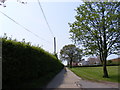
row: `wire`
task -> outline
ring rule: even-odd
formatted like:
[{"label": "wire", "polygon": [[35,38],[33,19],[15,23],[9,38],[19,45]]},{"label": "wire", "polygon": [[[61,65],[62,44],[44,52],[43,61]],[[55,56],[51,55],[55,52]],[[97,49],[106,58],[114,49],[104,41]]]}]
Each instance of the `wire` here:
[{"label": "wire", "polygon": [[2,14],[8,18],[21,27],[27,31],[31,33],[35,36],[42,40],[47,42],[50,43],[50,42],[40,37],[36,34],[31,31],[19,23],[13,19],[9,17],[9,16],[4,13],[0,11]]},{"label": "wire", "polygon": [[54,38],[54,35],[51,29],[46,17],[41,5],[40,1],[38,0],[38,3],[41,10],[45,19],[45,20],[50,32],[51,32],[51,34]]}]

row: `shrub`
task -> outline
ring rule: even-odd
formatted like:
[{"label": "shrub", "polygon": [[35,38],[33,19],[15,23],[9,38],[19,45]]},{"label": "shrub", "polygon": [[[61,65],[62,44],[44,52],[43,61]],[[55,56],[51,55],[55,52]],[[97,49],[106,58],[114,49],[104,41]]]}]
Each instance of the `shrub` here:
[{"label": "shrub", "polygon": [[45,51],[41,48],[39,47],[31,46],[31,45],[24,42],[19,42],[11,40],[8,40],[4,38],[2,40],[2,50],[3,56],[2,54],[2,59],[3,73],[2,71],[3,77],[3,88],[9,85],[10,86],[16,86],[24,82],[26,82],[31,80],[40,79],[38,78],[42,77],[49,75],[47,76],[49,77],[56,74],[63,68],[63,64],[53,55]]}]

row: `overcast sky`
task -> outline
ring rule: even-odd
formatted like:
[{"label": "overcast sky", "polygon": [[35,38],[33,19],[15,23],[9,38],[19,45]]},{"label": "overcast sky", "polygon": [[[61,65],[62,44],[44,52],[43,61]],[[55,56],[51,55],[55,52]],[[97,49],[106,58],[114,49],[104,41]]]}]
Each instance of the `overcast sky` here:
[{"label": "overcast sky", "polygon": [[[4,7],[0,6],[0,11],[4,13],[21,25],[21,26],[18,25],[14,22],[1,13],[0,14],[0,36],[3,36],[5,32],[6,34],[7,32],[7,36],[12,37],[14,40],[15,38],[19,41],[23,41],[22,40],[24,37],[25,41],[30,42],[34,45],[38,45],[39,44],[43,49],[52,53],[54,52],[53,41],[54,36],[56,37],[57,47],[57,52],[58,54],[64,45],[72,44],[71,40],[68,38],[70,37],[69,32],[70,29],[68,24],[69,22],[71,23],[75,21],[74,17],[76,14],[76,13],[74,9],[78,7],[78,6],[83,3],[81,1],[77,2],[69,2],[69,0],[65,0],[66,2],[46,2],[41,2],[41,5],[44,12],[47,20],[51,29],[51,31],[49,29],[45,21],[45,19],[37,1],[38,0],[35,0],[31,2],[27,2],[27,4],[22,4],[18,2],[16,1],[18,0],[12,0],[11,2],[7,2],[10,0],[7,0],[5,3],[6,7]],[[113,55],[109,57],[109,59],[118,57],[115,55]],[[30,31],[25,30],[24,28],[28,29]],[[38,36],[40,37],[38,39],[37,35]],[[52,31],[52,33],[50,32]],[[36,34],[37,36],[35,36]],[[22,26],[24,27],[21,27]]]}]

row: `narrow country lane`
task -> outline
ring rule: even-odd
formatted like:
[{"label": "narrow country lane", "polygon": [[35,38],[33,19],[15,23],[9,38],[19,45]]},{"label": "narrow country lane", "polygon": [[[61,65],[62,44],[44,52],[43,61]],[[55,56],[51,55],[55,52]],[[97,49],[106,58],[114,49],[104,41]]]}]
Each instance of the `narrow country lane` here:
[{"label": "narrow country lane", "polygon": [[76,83],[80,81],[80,78],[77,76],[67,68],[65,69],[67,70],[64,69],[57,75],[55,77],[46,87],[47,88],[81,88],[81,86],[77,86],[77,84]]},{"label": "narrow country lane", "polygon": [[[0,90],[2,89],[2,60],[1,60],[0,61]],[[1,58],[0,56],[0,60]]]},{"label": "narrow country lane", "polygon": [[76,75],[71,71],[67,68],[65,69],[67,70],[64,69],[58,74],[52,79],[54,80],[50,80],[52,81],[45,87],[48,88],[82,88],[80,89],[85,88],[118,88],[118,84],[117,83],[113,83],[109,82],[111,83],[106,82],[108,83],[103,82],[105,83],[93,82],[86,80],[84,80],[79,77]]}]

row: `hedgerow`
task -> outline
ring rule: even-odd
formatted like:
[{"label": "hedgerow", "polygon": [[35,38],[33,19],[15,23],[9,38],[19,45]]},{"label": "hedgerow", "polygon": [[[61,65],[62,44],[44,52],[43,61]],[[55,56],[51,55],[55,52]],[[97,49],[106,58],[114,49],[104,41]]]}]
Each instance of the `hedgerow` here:
[{"label": "hedgerow", "polygon": [[9,40],[4,38],[2,38],[2,73],[3,77],[2,78],[3,88],[9,85],[16,86],[25,82],[41,78],[46,76],[51,77],[50,75],[54,75],[58,73],[63,67],[63,64],[53,55],[47,52],[41,48],[39,47],[33,46],[28,43],[22,42],[18,42],[13,40]]}]

